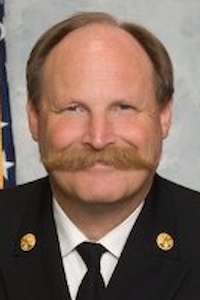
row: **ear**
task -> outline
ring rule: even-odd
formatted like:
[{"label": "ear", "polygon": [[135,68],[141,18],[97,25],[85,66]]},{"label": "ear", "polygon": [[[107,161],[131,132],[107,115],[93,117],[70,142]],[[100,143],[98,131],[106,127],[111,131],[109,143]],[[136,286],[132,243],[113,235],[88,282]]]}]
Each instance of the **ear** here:
[{"label": "ear", "polygon": [[38,141],[38,131],[39,117],[39,113],[35,106],[30,99],[29,101],[28,99],[27,108],[27,115],[28,117],[29,127],[32,137],[35,141]]},{"label": "ear", "polygon": [[161,109],[160,116],[160,120],[161,124],[162,136],[164,140],[168,135],[169,130],[171,126],[172,114],[173,101],[171,100],[167,103],[165,107]]}]

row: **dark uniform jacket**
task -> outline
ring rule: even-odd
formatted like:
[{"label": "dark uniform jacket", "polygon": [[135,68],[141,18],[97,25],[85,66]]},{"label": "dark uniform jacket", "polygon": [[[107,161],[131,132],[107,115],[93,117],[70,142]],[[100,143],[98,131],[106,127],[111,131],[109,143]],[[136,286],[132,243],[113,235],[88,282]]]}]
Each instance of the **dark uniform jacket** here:
[{"label": "dark uniform jacket", "polygon": [[[106,290],[105,300],[200,300],[200,194],[182,187],[163,179],[156,175],[154,183],[139,217],[132,230],[117,266]],[[0,193],[0,300],[69,300],[70,298],[62,263],[52,209],[52,197],[48,177]]]}]

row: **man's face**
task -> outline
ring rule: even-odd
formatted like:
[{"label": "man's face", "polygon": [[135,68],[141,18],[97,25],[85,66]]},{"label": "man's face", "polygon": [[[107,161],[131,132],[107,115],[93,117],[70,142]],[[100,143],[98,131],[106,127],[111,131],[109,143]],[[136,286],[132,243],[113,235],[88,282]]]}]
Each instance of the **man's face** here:
[{"label": "man's face", "polygon": [[45,63],[42,75],[42,96],[40,110],[37,113],[30,103],[28,109],[31,131],[34,139],[38,141],[43,162],[48,170],[53,187],[58,195],[72,196],[85,202],[115,202],[128,197],[134,197],[139,193],[144,194],[150,184],[161,155],[162,141],[167,135],[170,124],[171,104],[161,110],[156,103],[153,81],[153,67],[145,52],[129,34],[118,28],[108,25],[96,24],[83,27],[71,33],[52,50]]}]

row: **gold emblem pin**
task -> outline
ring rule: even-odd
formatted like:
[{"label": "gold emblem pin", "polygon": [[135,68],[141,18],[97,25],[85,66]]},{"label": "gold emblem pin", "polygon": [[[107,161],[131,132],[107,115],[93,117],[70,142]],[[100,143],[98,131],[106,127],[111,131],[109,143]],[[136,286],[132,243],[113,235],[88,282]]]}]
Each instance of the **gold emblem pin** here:
[{"label": "gold emblem pin", "polygon": [[31,250],[35,247],[36,243],[36,237],[35,235],[31,233],[28,233],[26,234],[21,238],[20,243],[20,247],[22,251],[27,252]]},{"label": "gold emblem pin", "polygon": [[168,251],[172,249],[174,246],[174,240],[170,234],[164,232],[162,233],[161,233],[157,236],[156,241],[157,245],[160,249],[164,251]]}]

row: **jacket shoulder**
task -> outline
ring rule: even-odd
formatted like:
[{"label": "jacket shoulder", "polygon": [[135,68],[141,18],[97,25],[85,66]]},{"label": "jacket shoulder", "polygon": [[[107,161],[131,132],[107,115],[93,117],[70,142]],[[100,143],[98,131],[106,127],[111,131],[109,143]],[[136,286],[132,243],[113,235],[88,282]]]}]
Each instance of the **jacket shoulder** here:
[{"label": "jacket shoulder", "polygon": [[48,178],[44,178],[12,188],[7,189],[0,191],[0,218],[1,222],[0,231],[0,245],[1,243],[0,255],[1,257],[5,255],[11,251],[14,246],[16,235],[17,237],[23,221],[27,224],[33,220],[37,220],[39,211],[40,211],[41,207],[46,206],[47,200],[51,194]]},{"label": "jacket shoulder", "polygon": [[12,210],[17,211],[22,207],[29,201],[31,201],[31,199],[37,199],[36,195],[40,194],[41,192],[49,187],[49,182],[48,177],[46,177],[27,183],[14,187],[5,189],[0,191],[0,215],[2,215],[5,211],[6,215],[8,213],[8,209],[11,209],[10,214]]},{"label": "jacket shoulder", "polygon": [[157,185],[156,183],[157,188],[160,192],[159,193],[160,198],[165,199],[165,201],[169,202],[173,208],[177,216],[177,220],[180,220],[181,226],[188,228],[188,223],[191,227],[198,224],[199,232],[200,230],[200,192],[191,189],[170,181],[159,176],[156,177]]},{"label": "jacket shoulder", "polygon": [[200,206],[200,192],[189,188],[179,184],[171,181],[165,178],[161,177],[157,175],[156,178],[157,183],[160,188],[165,190],[169,192],[171,195],[176,197],[176,202],[181,202],[182,205],[185,201],[187,206],[187,204],[195,205],[194,204],[195,202],[198,206],[198,203]]}]

